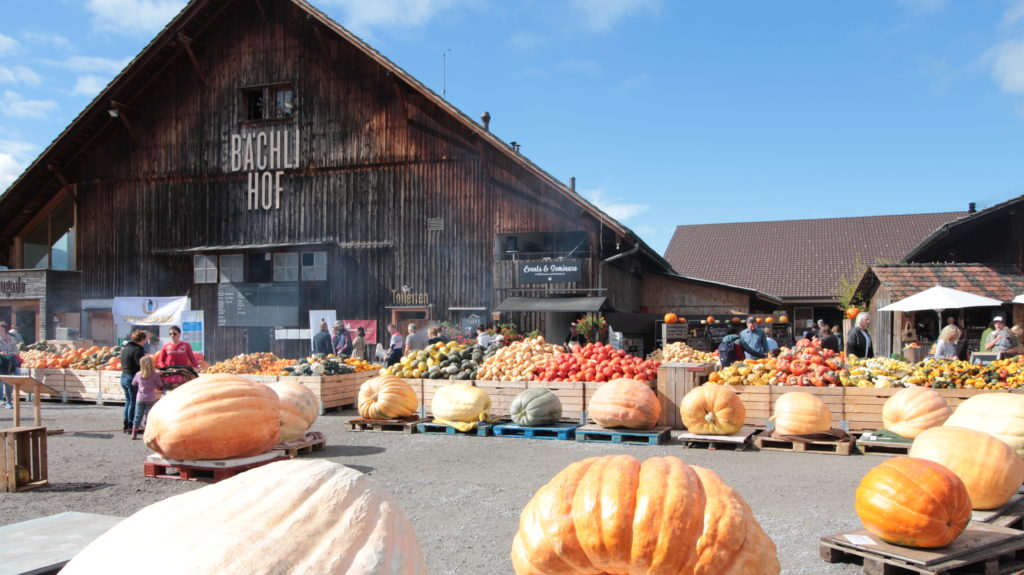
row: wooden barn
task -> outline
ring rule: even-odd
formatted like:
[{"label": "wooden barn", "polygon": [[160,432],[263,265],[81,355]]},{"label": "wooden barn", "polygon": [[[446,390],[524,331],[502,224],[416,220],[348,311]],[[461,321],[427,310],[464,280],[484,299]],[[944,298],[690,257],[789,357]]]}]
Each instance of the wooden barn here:
[{"label": "wooden barn", "polygon": [[[474,121],[304,0],[192,0],[64,131],[0,198],[5,221],[0,237],[0,318],[17,324],[28,341],[78,332],[81,338],[108,343],[126,335],[126,326],[114,323],[112,308],[115,297],[188,297],[191,309],[202,311],[201,336],[207,356],[215,360],[250,351],[273,351],[290,358],[307,352],[311,310],[334,310],[340,319],[372,321],[379,334],[388,323],[449,321],[466,326],[499,319],[560,338],[574,314],[586,311],[639,312],[647,297],[678,302],[664,291],[688,289],[666,261],[629,230],[489,132],[486,120]],[[709,306],[750,307],[759,297],[750,290],[703,281],[700,298]],[[644,288],[645,278],[662,278],[654,294]]]}]

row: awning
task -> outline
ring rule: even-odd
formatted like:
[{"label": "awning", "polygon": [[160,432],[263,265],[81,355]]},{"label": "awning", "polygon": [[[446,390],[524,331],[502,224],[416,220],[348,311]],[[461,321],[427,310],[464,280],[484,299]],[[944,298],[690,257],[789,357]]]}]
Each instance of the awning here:
[{"label": "awning", "polygon": [[607,298],[603,297],[532,298],[527,297],[509,297],[496,307],[496,311],[503,312],[596,312],[600,310]]}]

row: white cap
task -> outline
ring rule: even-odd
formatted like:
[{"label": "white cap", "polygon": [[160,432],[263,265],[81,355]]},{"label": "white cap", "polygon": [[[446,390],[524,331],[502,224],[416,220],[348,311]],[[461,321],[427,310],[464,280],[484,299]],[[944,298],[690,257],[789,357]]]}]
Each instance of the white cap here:
[{"label": "white cap", "polygon": [[1004,322],[1004,320],[1002,316],[995,316],[992,321],[995,322]]}]

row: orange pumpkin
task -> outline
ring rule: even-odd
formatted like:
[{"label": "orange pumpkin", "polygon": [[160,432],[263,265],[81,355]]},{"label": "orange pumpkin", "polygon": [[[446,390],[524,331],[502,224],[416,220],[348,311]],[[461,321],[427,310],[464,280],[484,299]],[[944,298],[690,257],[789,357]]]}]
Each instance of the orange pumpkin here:
[{"label": "orange pumpkin", "polygon": [[755,320],[755,322],[759,324],[763,322],[764,320],[764,318],[760,317],[756,317]]},{"label": "orange pumpkin", "polygon": [[761,532],[761,537],[748,537],[748,528],[760,531],[755,518],[739,503],[742,499],[707,475],[710,489],[702,483],[703,475],[676,457],[653,457],[641,463],[627,454],[590,458],[571,464],[538,490],[521,514],[520,526],[512,545],[512,561],[515,572],[520,575],[558,575],[570,573],[742,573],[722,568],[724,561],[764,565],[758,572],[770,575],[779,573],[774,544]]},{"label": "orange pumpkin", "polygon": [[602,384],[594,394],[588,406],[589,416],[602,427],[622,427],[634,429],[649,429],[655,426],[660,415],[660,403],[656,395],[649,385],[633,379],[617,379]]},{"label": "orange pumpkin", "polygon": [[674,313],[669,312],[664,315],[664,322],[666,323],[673,324],[678,322],[678,316]]},{"label": "orange pumpkin", "polygon": [[372,420],[397,419],[408,417],[415,413],[419,406],[419,402],[414,390],[405,380],[391,375],[387,375],[366,380],[360,387],[358,395],[358,411],[361,417]]},{"label": "orange pumpkin", "polygon": [[947,401],[935,389],[914,386],[902,389],[888,399],[884,404],[882,416],[884,428],[907,438],[913,439],[926,429],[942,425],[951,414],[952,410]]},{"label": "orange pumpkin", "polygon": [[746,416],[746,409],[740,397],[729,386],[706,384],[695,388],[686,394],[680,404],[681,419],[688,430],[693,433],[708,435],[726,435],[734,433],[743,427]]},{"label": "orange pumpkin", "polygon": [[703,533],[697,543],[698,560],[693,575],[713,575],[778,574],[780,570],[775,544],[758,523],[751,508],[738,492],[732,489],[713,471],[695,465],[690,467],[700,476],[706,498]]},{"label": "orange pumpkin", "polygon": [[845,310],[845,316],[847,319],[854,320],[861,311],[859,307],[850,307]]},{"label": "orange pumpkin", "polygon": [[788,317],[785,315],[781,315],[778,321],[781,323],[788,323]]},{"label": "orange pumpkin", "polygon": [[766,324],[770,324],[774,322],[775,321],[773,317],[768,317],[764,319],[764,321]]},{"label": "orange pumpkin", "polygon": [[714,316],[710,315],[706,317],[706,322],[710,324],[715,322],[715,320]]},{"label": "orange pumpkin", "polygon": [[949,544],[963,532],[971,518],[970,498],[966,487],[959,477],[947,468],[932,461],[910,457],[896,457],[883,462],[869,471],[862,479],[856,492],[855,509],[865,528],[887,542],[914,547],[942,547]]},{"label": "orange pumpkin", "polygon": [[1013,496],[1024,481],[1024,461],[1007,443],[992,435],[981,431],[951,426],[940,426],[923,431],[915,440],[908,455],[937,462],[955,473],[965,484],[974,509],[993,509],[1000,506]]},{"label": "orange pumpkin", "polygon": [[279,381],[267,385],[277,394],[280,404],[281,432],[281,442],[288,442],[297,440],[303,437],[317,419],[319,412],[319,401],[315,393],[303,384],[289,381]]},{"label": "orange pumpkin", "polygon": [[832,418],[829,408],[816,396],[806,392],[794,391],[785,393],[776,400],[771,420],[775,421],[775,429],[778,433],[786,435],[798,435],[818,433],[827,431],[831,428]]}]

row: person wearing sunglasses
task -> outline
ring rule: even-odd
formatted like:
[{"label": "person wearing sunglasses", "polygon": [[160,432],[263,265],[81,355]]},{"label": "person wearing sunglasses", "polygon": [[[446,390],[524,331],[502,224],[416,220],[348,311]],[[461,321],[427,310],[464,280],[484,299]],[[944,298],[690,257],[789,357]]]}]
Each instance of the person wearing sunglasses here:
[{"label": "person wearing sunglasses", "polygon": [[185,367],[187,366],[197,370],[199,369],[199,362],[194,354],[190,344],[181,340],[181,329],[177,326],[172,326],[169,331],[171,341],[165,344],[158,353],[156,357],[156,364],[159,370],[175,366]]}]

